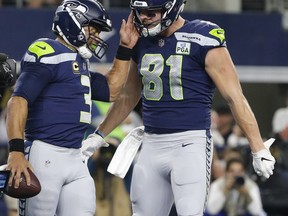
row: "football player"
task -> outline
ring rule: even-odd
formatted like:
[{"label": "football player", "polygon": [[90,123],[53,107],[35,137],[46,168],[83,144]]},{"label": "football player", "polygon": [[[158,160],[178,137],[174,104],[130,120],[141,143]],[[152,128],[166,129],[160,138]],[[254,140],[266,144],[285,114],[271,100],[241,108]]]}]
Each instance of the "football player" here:
[{"label": "football player", "polygon": [[[100,38],[99,34],[104,31],[108,32],[112,30],[111,22],[107,12],[99,2],[94,0],[64,0],[56,10],[52,29],[58,38],[54,39],[41,38],[30,45],[21,62],[21,71],[13,94],[8,103],[7,128],[10,150],[7,169],[12,173],[8,184],[12,186],[12,179],[15,179],[15,188],[19,187],[20,176],[23,172],[29,186],[31,180],[27,169],[33,169],[41,184],[42,188],[40,194],[32,198],[20,201],[20,215],[63,216],[71,215],[84,216],[94,216],[96,207],[95,190],[94,182],[89,173],[87,167],[83,162],[80,148],[84,134],[91,121],[91,100],[114,101],[127,77],[128,68],[132,50],[138,39],[139,35],[133,24],[132,15],[128,17],[127,22],[123,19],[120,31],[120,43],[113,66],[106,76],[89,71],[89,59],[94,56],[100,59],[108,47],[107,43]],[[103,142],[97,148],[107,144]],[[26,159],[24,156],[25,148]]]},{"label": "football player", "polygon": [[[236,121],[249,140],[254,160],[253,165],[258,174],[268,178],[273,172],[275,160],[263,143],[257,123],[247,101],[242,92],[235,68],[226,46],[224,30],[212,22],[197,19],[192,21],[186,20],[180,16],[185,4],[186,0],[131,0],[131,6],[134,16],[134,24],[142,36],[135,47],[132,57],[128,80],[123,90],[106,117],[96,132],[106,136],[117,125],[124,120],[142,96],[143,114],[143,119],[145,131],[141,150],[133,172],[131,191],[131,197],[133,212],[133,216],[167,216],[174,201],[179,216],[203,216],[210,181],[212,148],[211,143],[210,122],[211,108],[213,95],[217,87],[230,106]],[[97,145],[100,139],[95,138],[100,135],[95,134],[84,141],[84,144]]]}]

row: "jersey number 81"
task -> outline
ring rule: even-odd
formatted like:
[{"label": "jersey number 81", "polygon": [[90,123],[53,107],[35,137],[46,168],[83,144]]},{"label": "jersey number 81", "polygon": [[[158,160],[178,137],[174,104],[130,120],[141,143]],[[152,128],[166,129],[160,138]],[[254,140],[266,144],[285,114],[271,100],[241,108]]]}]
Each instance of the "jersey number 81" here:
[{"label": "jersey number 81", "polygon": [[147,100],[160,101],[163,95],[163,81],[161,78],[161,74],[163,73],[165,65],[170,67],[169,74],[169,81],[170,93],[171,97],[175,100],[183,100],[183,90],[181,77],[182,69],[182,64],[183,56],[179,55],[171,55],[166,61],[161,54],[147,54],[143,56],[140,71],[143,77],[142,79],[144,96]]}]

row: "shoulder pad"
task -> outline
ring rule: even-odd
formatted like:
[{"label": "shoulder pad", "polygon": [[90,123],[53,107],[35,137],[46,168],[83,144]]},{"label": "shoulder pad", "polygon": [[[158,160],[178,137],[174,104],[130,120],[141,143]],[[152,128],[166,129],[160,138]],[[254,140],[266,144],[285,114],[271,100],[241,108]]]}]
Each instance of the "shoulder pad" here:
[{"label": "shoulder pad", "polygon": [[225,42],[225,31],[216,24],[212,22],[203,20],[196,20],[196,24],[197,28],[196,32],[203,35],[204,36],[216,39],[217,40],[221,43],[219,44],[224,44]]},{"label": "shoulder pad", "polygon": [[225,31],[223,29],[219,28],[216,28],[212,29],[210,32],[209,30],[209,34],[219,39],[222,44],[225,39]]},{"label": "shoulder pad", "polygon": [[29,46],[28,51],[36,55],[37,55],[38,58],[42,57],[42,56],[54,53],[55,51],[52,47],[52,46],[47,43],[43,41],[37,41],[35,42]]}]

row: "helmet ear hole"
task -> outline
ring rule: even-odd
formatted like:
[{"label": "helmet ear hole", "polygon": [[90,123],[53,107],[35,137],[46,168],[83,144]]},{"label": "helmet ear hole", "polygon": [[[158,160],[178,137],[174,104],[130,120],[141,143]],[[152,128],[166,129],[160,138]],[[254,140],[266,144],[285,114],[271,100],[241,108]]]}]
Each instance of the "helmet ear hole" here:
[{"label": "helmet ear hole", "polygon": [[170,19],[168,20],[167,20],[165,24],[166,26],[170,26],[172,22]]},{"label": "helmet ear hole", "polygon": [[78,38],[81,42],[82,41],[86,40],[85,36],[81,31],[79,35],[78,34]]},{"label": "helmet ear hole", "polygon": [[170,9],[172,7],[173,3],[170,1],[165,4],[165,9]]}]

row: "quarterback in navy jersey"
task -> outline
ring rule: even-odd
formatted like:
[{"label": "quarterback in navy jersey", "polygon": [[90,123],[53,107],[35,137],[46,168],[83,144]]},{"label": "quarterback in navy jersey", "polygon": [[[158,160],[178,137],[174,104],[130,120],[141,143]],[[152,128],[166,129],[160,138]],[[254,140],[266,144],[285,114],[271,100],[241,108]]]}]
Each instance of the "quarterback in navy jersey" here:
[{"label": "quarterback in navy jersey", "polygon": [[132,50],[138,39],[139,34],[133,24],[132,13],[128,18],[127,22],[123,19],[120,31],[120,44],[112,67],[105,76],[99,73],[89,72],[89,59],[93,56],[101,59],[109,45],[99,37],[100,31],[111,31],[112,27],[108,13],[98,1],[92,0],[64,0],[56,10],[52,28],[53,32],[57,35],[56,39],[41,38],[33,42],[29,47],[22,60],[20,76],[16,84],[15,90],[8,103],[7,128],[10,150],[7,169],[11,171],[11,176],[8,183],[12,186],[12,179],[16,179],[13,187],[18,188],[21,173],[25,174],[28,186],[30,182],[30,176],[27,169],[33,169],[41,184],[41,192],[35,197],[20,200],[19,210],[20,215],[41,216],[55,215],[62,216],[71,215],[94,216],[96,209],[95,186],[84,161],[98,148],[107,145],[103,138],[98,135],[98,145],[82,146],[82,141],[86,130],[91,122],[91,100],[114,101],[122,88],[127,76]]},{"label": "quarterback in navy jersey", "polygon": [[[262,175],[266,178],[273,174],[275,159],[270,153],[269,148],[265,146],[262,140],[256,120],[242,91],[236,71],[226,46],[224,30],[214,23],[202,20],[189,21],[179,16],[187,0],[131,0],[130,5],[134,15],[134,25],[142,36],[133,51],[128,79],[118,98],[113,104],[105,119],[99,126],[96,132],[106,135],[110,133],[117,125],[121,123],[142,97],[143,112],[142,112],[145,131],[140,152],[133,170],[133,174],[131,186],[131,197],[133,216],[167,216],[174,201],[178,215],[185,216],[203,216],[210,182],[212,151],[210,128],[211,103],[216,87],[229,104],[237,123],[243,130],[249,141],[252,152],[254,169],[258,175]],[[82,143],[98,143],[96,137],[90,137]]]}]

